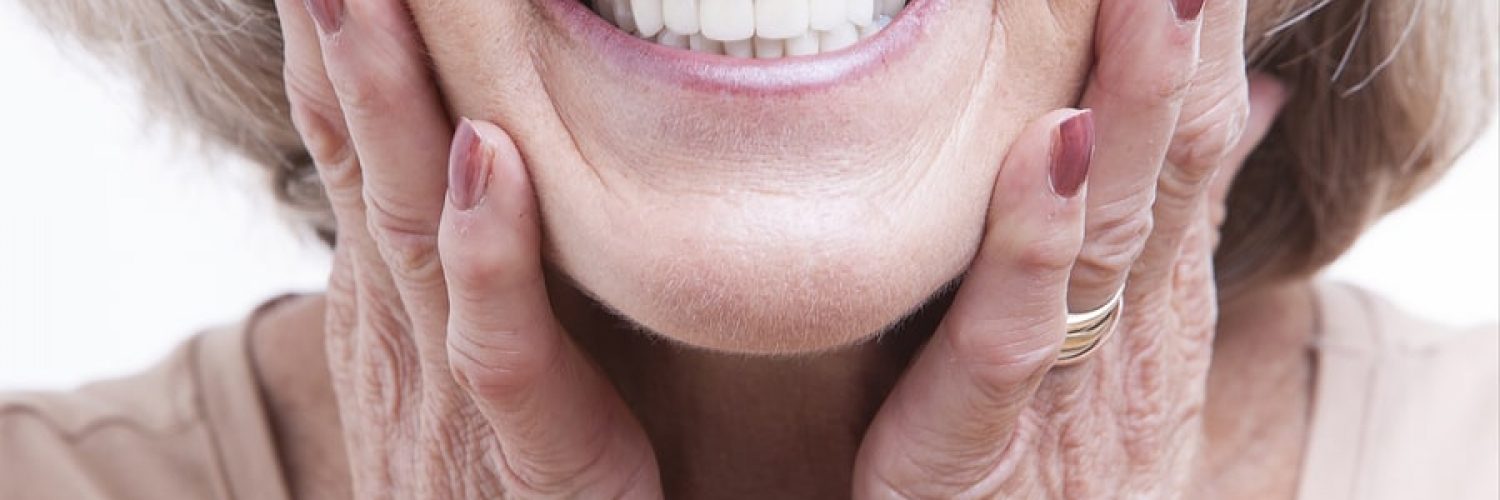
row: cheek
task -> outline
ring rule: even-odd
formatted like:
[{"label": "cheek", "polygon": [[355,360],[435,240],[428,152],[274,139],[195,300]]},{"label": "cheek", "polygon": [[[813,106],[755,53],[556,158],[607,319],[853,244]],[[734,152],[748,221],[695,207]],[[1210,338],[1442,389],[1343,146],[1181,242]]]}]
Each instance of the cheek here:
[{"label": "cheek", "polygon": [[1015,93],[1007,99],[1018,102],[1048,103],[1055,107],[1076,104],[1080,99],[1086,79],[1093,62],[1093,41],[1099,0],[1005,0],[999,7],[1001,19],[997,28],[1001,38],[1006,86]]},{"label": "cheek", "polygon": [[[483,0],[409,0],[408,4],[426,50],[430,55],[439,84],[452,116],[481,117],[497,123],[514,135],[522,135],[530,126],[521,117],[547,116],[548,106],[545,92],[537,78],[537,63],[532,54],[536,31],[541,22],[528,0],[487,1]],[[507,103],[497,114],[494,103]]]}]

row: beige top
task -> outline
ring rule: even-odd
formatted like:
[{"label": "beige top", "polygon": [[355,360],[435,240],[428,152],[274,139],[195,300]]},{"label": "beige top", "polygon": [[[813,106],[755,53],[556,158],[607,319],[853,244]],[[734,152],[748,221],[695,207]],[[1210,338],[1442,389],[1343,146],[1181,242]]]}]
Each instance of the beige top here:
[{"label": "beige top", "polygon": [[[93,384],[69,393],[0,393],[0,500],[135,498],[146,499],[216,498],[284,500],[288,495],[248,356],[244,323],[194,336],[155,368],[133,377]],[[1351,286],[1320,285],[1321,317],[1330,318],[1317,345],[1317,376],[1314,412],[1299,494],[1303,499],[1500,499],[1500,338],[1495,327],[1461,332],[1417,320],[1385,302]]]}]

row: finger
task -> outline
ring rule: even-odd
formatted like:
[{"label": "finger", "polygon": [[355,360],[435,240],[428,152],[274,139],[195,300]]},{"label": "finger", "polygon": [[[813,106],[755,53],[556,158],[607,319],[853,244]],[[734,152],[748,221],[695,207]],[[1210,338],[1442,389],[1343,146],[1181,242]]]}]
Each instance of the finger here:
[{"label": "finger", "polygon": [[424,369],[434,383],[446,382],[446,357],[442,334],[446,322],[447,302],[436,250],[436,232],[447,184],[442,171],[452,129],[423,58],[421,46],[402,0],[374,0],[350,2],[339,0],[307,0],[308,8],[318,27],[324,64],[359,160],[366,225],[398,290],[403,312],[409,318]]},{"label": "finger", "polygon": [[1096,111],[1099,132],[1098,162],[1090,182],[1085,243],[1070,280],[1069,309],[1079,313],[1105,304],[1120,288],[1152,229],[1151,210],[1156,184],[1171,135],[1197,64],[1200,0],[1107,0],[1101,4],[1095,44],[1098,61],[1084,96],[1083,105]]},{"label": "finger", "polygon": [[1248,110],[1243,42],[1246,6],[1243,0],[1218,0],[1206,6],[1204,17],[1204,57],[1192,85],[1173,135],[1165,166],[1157,182],[1157,198],[1153,207],[1154,230],[1131,276],[1131,281],[1146,290],[1155,290],[1166,285],[1189,228],[1202,216],[1203,198],[1211,181],[1242,134]]},{"label": "finger", "polygon": [[[285,67],[284,73],[293,120],[315,166],[338,225],[334,267],[329,286],[330,304],[327,327],[331,352],[342,353],[334,360],[354,363],[350,372],[359,380],[397,381],[402,393],[416,391],[415,376],[382,374],[375,378],[356,373],[382,367],[405,372],[409,363],[398,359],[401,346],[410,344],[400,330],[405,322],[394,285],[373,242],[366,231],[361,166],[334,91],[325,73],[315,26],[305,7],[296,0],[278,0],[276,4],[283,31]],[[370,407],[397,410],[388,401]],[[365,339],[351,338],[355,331],[366,332]],[[385,391],[371,388],[372,397]]]},{"label": "finger", "polygon": [[1030,125],[1008,154],[996,183],[984,242],[954,301],[932,341],[908,370],[873,421],[856,464],[856,498],[897,496],[908,498],[949,497],[957,492],[970,492],[996,469],[1018,419],[1044,373],[1053,365],[1065,330],[1066,280],[1083,238],[1084,198],[1082,185],[1088,174],[1094,144],[1092,118],[1088,111],[1063,110],[1050,113]]},{"label": "finger", "polygon": [[616,498],[641,494],[659,495],[660,487],[652,452],[637,422],[610,385],[565,336],[550,307],[543,281],[539,222],[534,194],[518,151],[505,133],[489,123],[464,121],[455,137],[450,170],[451,188],[440,229],[440,250],[452,308],[448,326],[448,348],[454,377],[470,392],[501,443],[503,474],[518,497]]},{"label": "finger", "polygon": [[1174,161],[1166,168],[1179,172],[1191,168],[1201,171],[1163,174],[1158,202],[1154,212],[1159,224],[1130,279],[1148,290],[1169,286],[1188,235],[1203,225],[1216,230],[1223,220],[1223,206],[1230,184],[1255,146],[1261,142],[1287,98],[1286,88],[1280,82],[1266,75],[1252,75],[1248,84],[1245,125],[1233,144],[1224,146],[1224,154],[1217,155],[1220,166],[1209,168],[1180,166]]},{"label": "finger", "polygon": [[1252,153],[1265,139],[1290,96],[1286,85],[1272,76],[1261,73],[1251,73],[1248,78],[1249,112],[1245,129],[1238,141],[1225,159],[1225,165],[1216,174],[1209,187],[1208,202],[1211,213],[1210,222],[1213,228],[1220,228],[1225,218],[1225,209],[1232,183]]},{"label": "finger", "polygon": [[326,75],[316,28],[301,0],[276,0],[276,6],[282,29],[284,56],[283,76],[291,110],[291,118],[316,167],[340,230],[339,237],[358,237],[346,228],[364,224],[361,181],[358,161],[335,93]]},{"label": "finger", "polygon": [[[314,163],[337,222],[338,229],[328,291],[325,331],[329,353],[330,373],[337,387],[352,389],[337,391],[339,410],[346,420],[345,430],[382,428],[399,419],[412,408],[408,403],[419,399],[420,379],[411,341],[393,281],[366,229],[359,158],[353,146],[338,101],[324,70],[316,29],[305,7],[296,0],[278,0],[276,4],[283,31],[284,51],[284,76],[294,123]],[[350,472],[355,478],[388,477],[398,466],[382,460],[362,460],[352,466]],[[367,452],[392,445],[378,437],[349,434],[344,441],[360,456],[378,457],[382,454]]]}]

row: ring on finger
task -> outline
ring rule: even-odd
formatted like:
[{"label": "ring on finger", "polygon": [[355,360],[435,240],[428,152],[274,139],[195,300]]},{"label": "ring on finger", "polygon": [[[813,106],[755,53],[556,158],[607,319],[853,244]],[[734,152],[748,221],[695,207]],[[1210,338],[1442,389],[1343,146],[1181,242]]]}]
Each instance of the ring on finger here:
[{"label": "ring on finger", "polygon": [[1067,313],[1067,332],[1056,362],[1054,366],[1070,366],[1080,363],[1092,355],[1109,337],[1117,325],[1120,314],[1124,288],[1123,285],[1105,304],[1095,309],[1081,313]]}]

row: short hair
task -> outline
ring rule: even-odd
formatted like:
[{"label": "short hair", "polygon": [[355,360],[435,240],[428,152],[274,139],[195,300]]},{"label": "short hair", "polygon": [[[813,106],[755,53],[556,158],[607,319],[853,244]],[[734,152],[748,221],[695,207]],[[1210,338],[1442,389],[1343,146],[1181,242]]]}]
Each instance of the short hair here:
[{"label": "short hair", "polygon": [[[1411,199],[1446,171],[1487,125],[1496,95],[1496,10],[1493,0],[1258,0],[1249,2],[1246,48],[1250,67],[1281,79],[1291,91],[1290,101],[1231,188],[1227,218],[1215,260],[1221,292],[1227,295],[1268,282],[1311,275],[1340,256],[1374,220]],[[248,158],[269,173],[271,190],[293,218],[331,244],[335,228],[331,212],[308,154],[292,124],[282,78],[282,40],[274,0],[22,0],[52,30],[65,35],[137,78],[149,108],[181,127]]]}]

